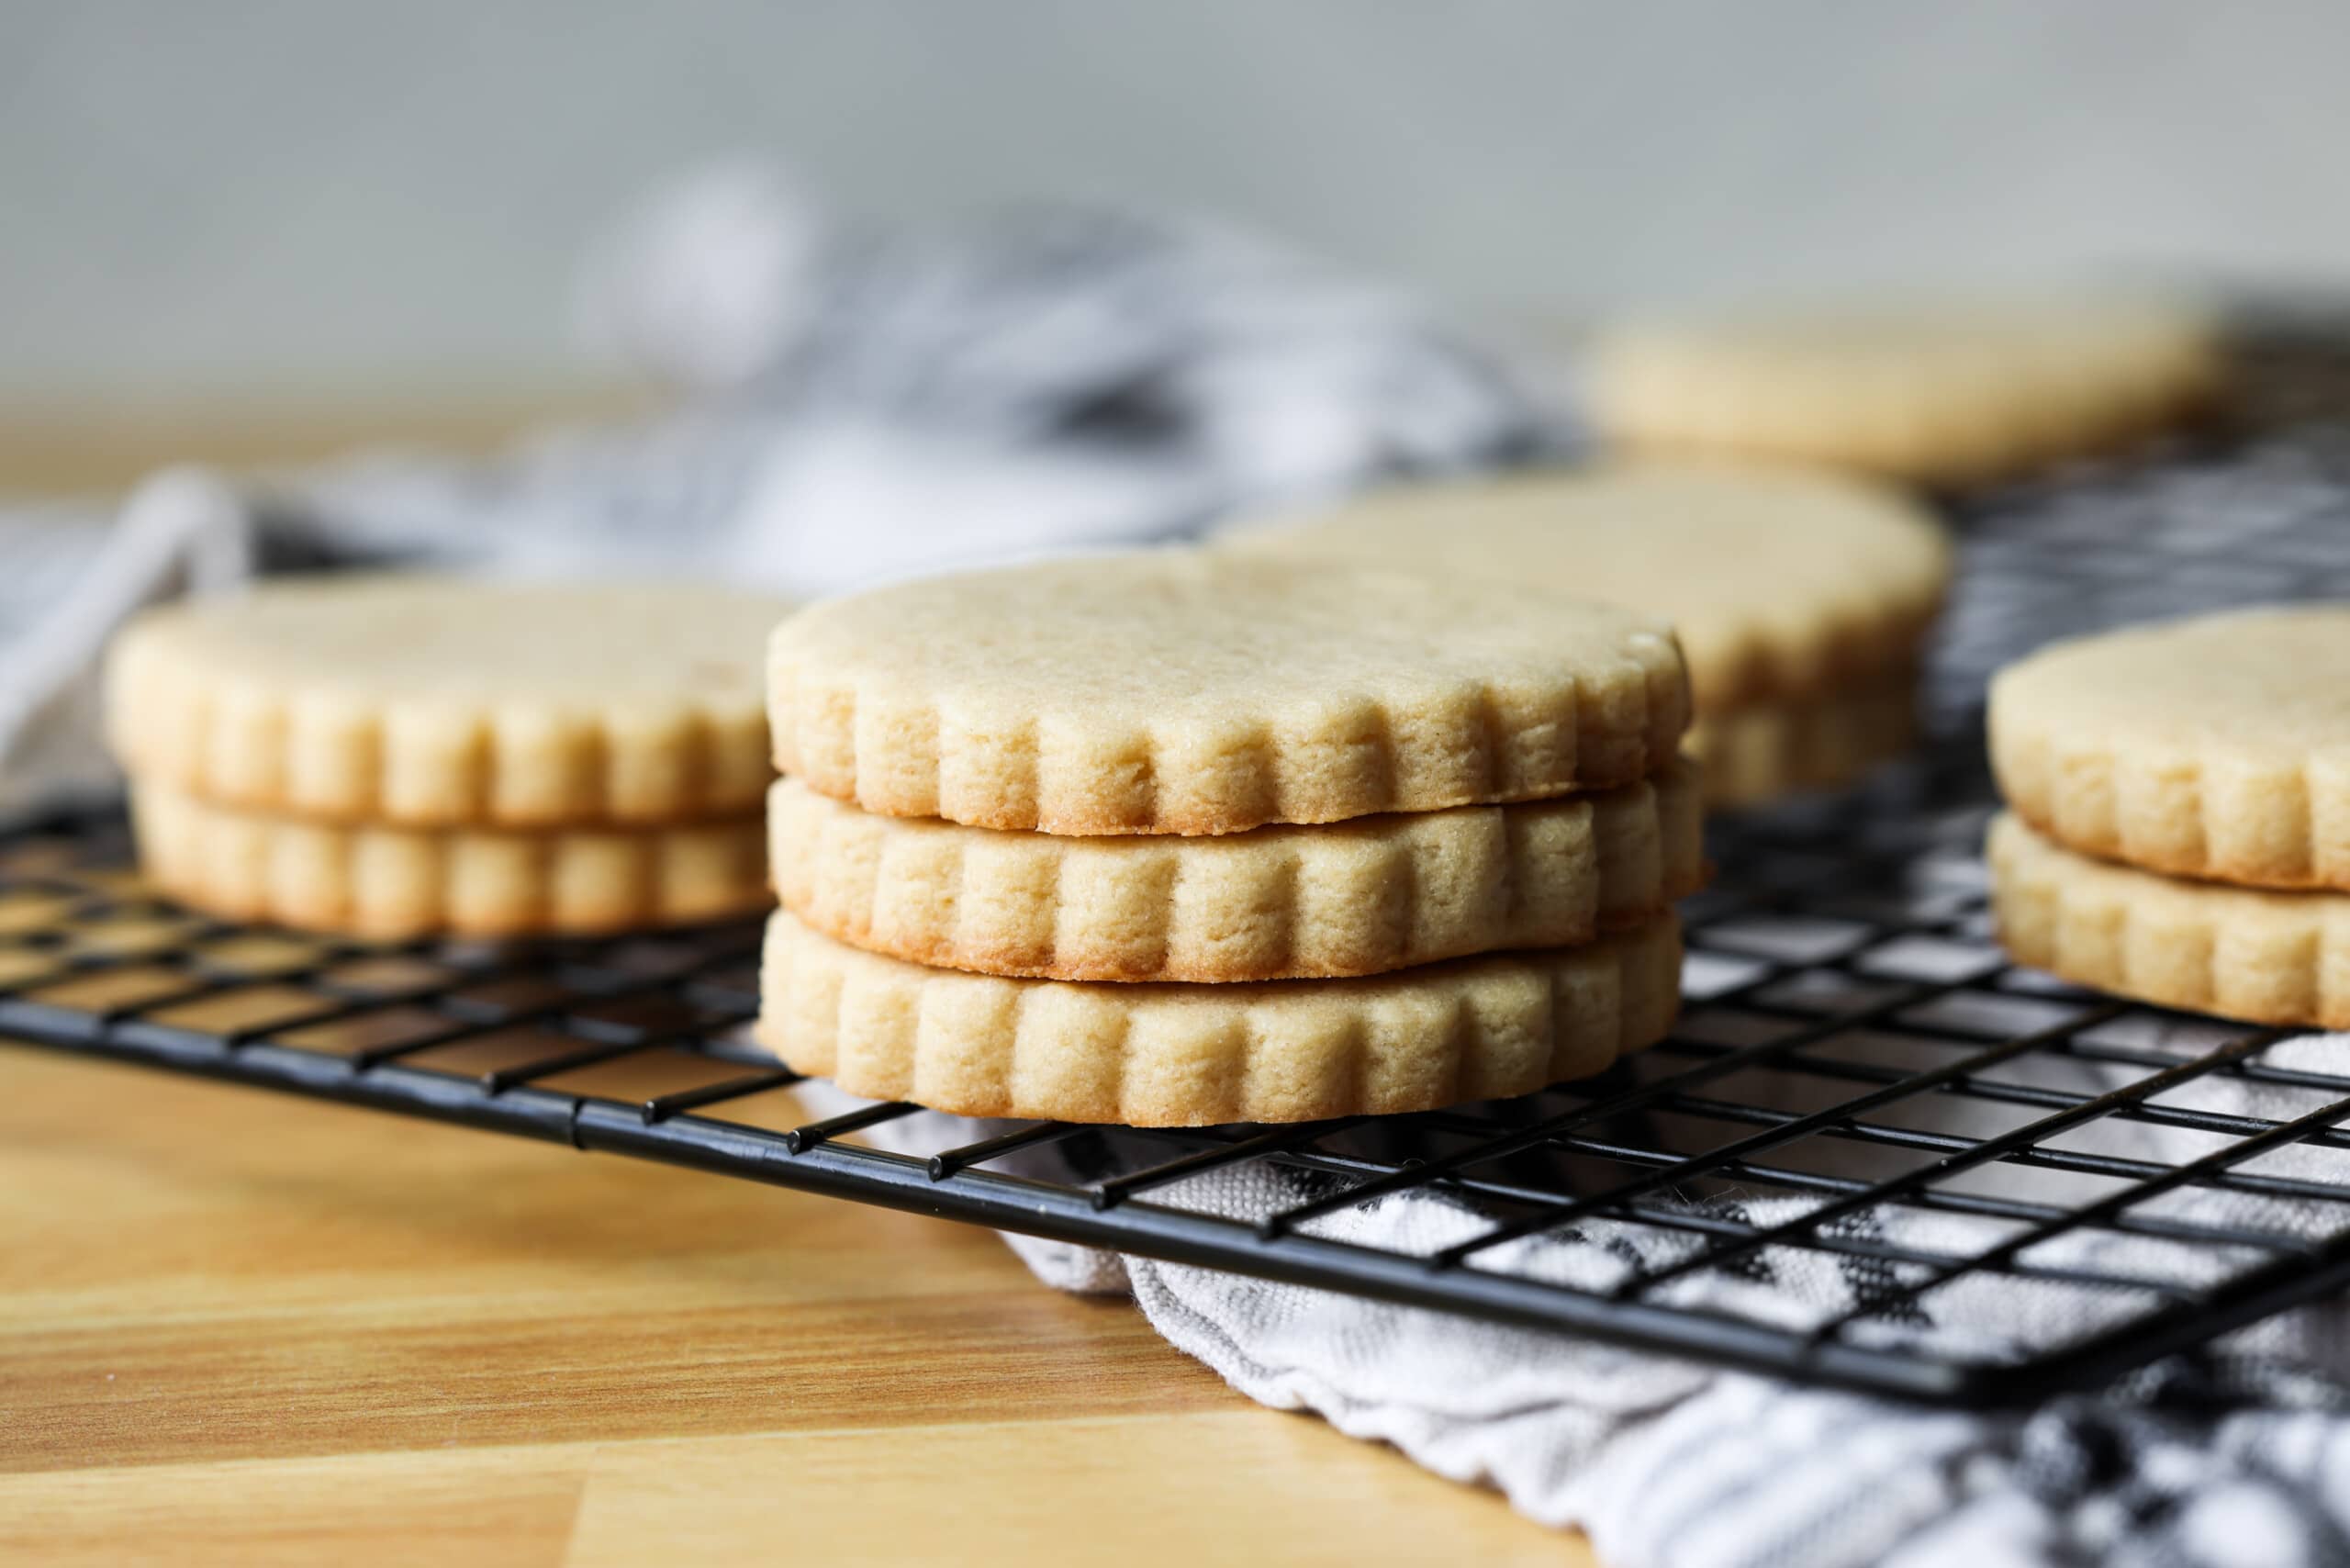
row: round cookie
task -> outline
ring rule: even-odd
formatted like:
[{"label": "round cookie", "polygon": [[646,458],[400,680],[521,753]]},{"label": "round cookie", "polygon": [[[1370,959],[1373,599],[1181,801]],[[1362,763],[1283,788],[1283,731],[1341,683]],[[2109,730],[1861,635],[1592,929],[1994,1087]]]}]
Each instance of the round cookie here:
[{"label": "round cookie", "polygon": [[2080,856],[2043,838],[2013,814],[2004,813],[1993,823],[1987,846],[1998,938],[2017,960],[2081,984],[2155,1003],[2261,1023],[2350,1028],[2350,898],[2332,891],[2264,891],[2176,879]]},{"label": "round cookie", "polygon": [[769,793],[773,878],[783,904],[806,925],[856,947],[934,966],[992,974],[1079,980],[1230,982],[1372,974],[1484,951],[1567,946],[1642,924],[1704,881],[1700,812],[1695,769],[1680,764],[1655,778],[1595,795],[1373,817],[1319,826],[1274,825],[1222,836],[1059,837],[867,813],[785,778]]},{"label": "round cookie", "polygon": [[1787,790],[1844,782],[1908,743],[1916,660],[1952,577],[1952,550],[1925,510],[1891,489],[1855,477],[1791,469],[1627,465],[1381,491],[1315,515],[1277,521],[1227,536],[1218,547],[1254,556],[1348,560],[1427,576],[1447,574],[1633,606],[1671,621],[1689,666],[1696,718],[1690,748],[1707,761],[1708,799],[1718,803],[1761,799]]},{"label": "round cookie", "polygon": [[1326,823],[1374,813],[1534,799],[1625,783],[1659,770],[1673,757],[1688,713],[1683,663],[1667,628],[1649,616],[1502,585],[1189,551],[1163,551],[1050,563],[910,583],[814,606],[777,628],[769,653],[770,713],[777,765],[819,791],[878,812],[1063,834],[1230,833],[1275,822]]},{"label": "round cookie", "polygon": [[437,934],[487,937],[591,934],[718,919],[767,907],[764,823],[756,817],[717,820],[660,828],[598,828],[532,831],[348,826],[218,808],[160,783],[134,780],[131,801],[143,875],[175,899],[216,915],[386,940]]},{"label": "round cookie", "polygon": [[1879,679],[1888,667],[1909,663],[1939,609],[1952,575],[1952,551],[1939,525],[1905,495],[1863,479],[1791,469],[1617,465],[1380,490],[1316,514],[1270,520],[1220,539],[1218,548],[1258,556],[1343,560],[1425,577],[1439,573],[1524,585],[1556,596],[1626,605],[1670,621],[1686,660],[1698,715]]},{"label": "round cookie", "polygon": [[2056,644],[2000,671],[1991,684],[1988,720],[1992,765],[2009,807],[2044,836],[2077,851],[2166,873],[2277,889],[2350,889],[2350,606],[2318,606],[2236,611],[2125,630]]},{"label": "round cookie", "polygon": [[656,823],[757,812],[768,779],[760,655],[766,636],[789,608],[767,598],[689,584],[528,584],[367,574],[271,581],[240,596],[186,601],[146,613],[118,637],[107,660],[107,727],[116,754],[131,774],[220,804],[344,823],[529,827]]},{"label": "round cookie", "polygon": [[1696,720],[1686,749],[1703,764],[1704,795],[1709,806],[1730,807],[1766,801],[1792,792],[1843,787],[1910,751],[1919,734],[1918,674],[1914,666],[1901,664],[1888,679],[1807,699],[1753,704]]},{"label": "round cookie", "polygon": [[1591,415],[1606,441],[1621,448],[1672,454],[1771,458],[1854,468],[1932,485],[1978,482],[2122,442],[2170,422],[2212,395],[2224,369],[2214,323],[2184,303],[2121,296],[1959,300],[1627,321],[1600,332],[1588,357],[1587,396]]},{"label": "round cookie", "polygon": [[845,946],[778,911],[767,931],[757,1037],[795,1070],[829,1077],[848,1092],[968,1114],[1158,1126],[1304,1121],[1349,1114],[1399,1113],[1520,1093],[1598,1071],[1666,1033],[1679,1007],[1680,928],[1669,913],[1638,930],[1583,946],[1462,959],[1363,979],[1215,985],[1115,985],[999,978],[923,967]]}]

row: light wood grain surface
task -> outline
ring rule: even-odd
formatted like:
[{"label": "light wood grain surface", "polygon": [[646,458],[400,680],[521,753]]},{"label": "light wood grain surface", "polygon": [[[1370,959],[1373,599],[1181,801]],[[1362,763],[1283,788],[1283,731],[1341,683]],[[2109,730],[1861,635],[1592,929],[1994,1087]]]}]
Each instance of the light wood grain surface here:
[{"label": "light wood grain surface", "polygon": [[[1446,1482],[1307,1417],[1261,1410],[1159,1339],[1129,1303],[1071,1299],[1040,1288],[992,1235],[968,1227],[605,1157],[0,1045],[0,1562],[11,1564],[618,1564],[771,1562],[1470,1562],[1593,1563],[1582,1540],[1533,1527],[1490,1493]],[[134,418],[0,414],[0,490],[106,487],[181,458],[262,467],[388,438],[487,448],[553,409],[591,417],[628,402],[600,392],[553,399],[328,407],[299,417],[170,408]]]},{"label": "light wood grain surface", "polygon": [[285,394],[195,400],[134,396],[93,405],[0,406],[0,496],[118,493],[166,464],[197,463],[234,471],[267,471],[386,450],[457,454],[487,454],[550,423],[601,424],[644,413],[655,405],[649,389],[622,382],[557,387],[423,391],[397,397],[364,389],[297,398]]},{"label": "light wood grain surface", "polygon": [[1071,1299],[1038,1287],[990,1233],[712,1177],[0,1045],[0,1562],[28,1563],[631,1564],[728,1561],[1221,1562],[1590,1562],[1582,1543],[1522,1521],[1493,1494],[1445,1482],[1306,1417],[1261,1410],[1158,1339],[1128,1303]]}]

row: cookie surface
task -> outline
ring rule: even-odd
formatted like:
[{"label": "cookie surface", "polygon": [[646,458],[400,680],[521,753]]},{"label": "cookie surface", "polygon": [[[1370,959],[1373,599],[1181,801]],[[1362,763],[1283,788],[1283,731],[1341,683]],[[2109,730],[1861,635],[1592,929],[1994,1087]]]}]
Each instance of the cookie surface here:
[{"label": "cookie surface", "polygon": [[2161,1004],[2261,1023],[2350,1027],[2350,895],[2331,891],[2265,891],[2183,879],[2089,858],[2052,843],[2010,813],[1993,823],[1987,846],[1998,938],[2017,960],[2087,986]]},{"label": "cookie surface", "polygon": [[442,933],[487,937],[588,934],[711,920],[767,908],[764,824],[758,818],[723,819],[655,829],[452,830],[352,827],[213,807],[164,785],[134,781],[131,799],[142,873],[182,902],[223,917],[386,940]]},{"label": "cookie surface", "polygon": [[1625,322],[1602,332],[1590,352],[1587,391],[1592,417],[1609,443],[1629,450],[1800,460],[1936,484],[1975,483],[2124,442],[2175,420],[2209,398],[2221,380],[2222,358],[2213,323],[2183,302],[2086,295],[2076,298],[1919,301],[1874,307]]},{"label": "cookie surface", "polygon": [[350,823],[523,826],[645,823],[757,812],[768,779],[761,669],[764,639],[788,608],[768,599],[686,584],[515,584],[414,576],[341,575],[267,583],[245,594],[173,605],[143,615],[118,638],[107,657],[107,728],[116,754],[130,772],[218,803]]},{"label": "cookie surface", "polygon": [[1684,763],[1650,780],[1592,796],[1367,818],[1317,827],[1276,825],[1223,836],[1060,837],[867,813],[783,778],[770,791],[770,846],[775,884],[783,902],[804,924],[851,946],[927,965],[1000,975],[1078,980],[1226,982],[1373,974],[1479,952],[1572,945],[1644,923],[1704,880],[1696,771]]},{"label": "cookie surface", "polygon": [[1364,979],[1220,985],[1116,985],[997,978],[928,968],[850,948],[778,912],[768,926],[758,1039],[796,1070],[828,1077],[852,1094],[913,1102],[966,1115],[1036,1117],[1146,1126],[1194,1126],[1404,1112],[1516,1094],[1598,1071],[1666,1033],[1679,1007],[1679,924],[1669,913],[1638,930],[1578,947],[1470,958]]},{"label": "cookie surface", "polygon": [[1753,704],[1697,720],[1688,737],[1687,750],[1702,763],[1704,803],[1727,808],[1756,804],[1799,791],[1833,789],[1847,785],[1912,749],[1919,731],[1917,671],[1898,664],[1888,680],[1811,697]]},{"label": "cookie surface", "polygon": [[1989,735],[1994,771],[2011,809],[2047,837],[2078,851],[2167,873],[2268,887],[2350,889],[2350,608],[2318,607],[2240,611],[2136,628],[2057,644],[2002,670],[1990,685]]},{"label": "cookie surface", "polygon": [[1630,782],[1669,763],[1688,714],[1680,654],[1662,622],[1626,610],[1575,604],[1523,588],[1197,552],[1165,551],[1051,563],[912,583],[818,605],[782,624],[770,644],[768,691],[777,764],[817,791],[883,813],[1062,834],[1201,834],[1539,798]]},{"label": "cookie surface", "polygon": [[1912,664],[1952,577],[1952,552],[1940,526],[1906,496],[1863,479],[1784,469],[1616,465],[1591,470],[1389,489],[1313,516],[1269,521],[1228,534],[1219,547],[1249,554],[1340,559],[1420,574],[1446,573],[1526,585],[1564,599],[1595,599],[1651,612],[1672,622],[1686,660],[1700,719],[1759,702],[1882,683],[1888,666]]}]

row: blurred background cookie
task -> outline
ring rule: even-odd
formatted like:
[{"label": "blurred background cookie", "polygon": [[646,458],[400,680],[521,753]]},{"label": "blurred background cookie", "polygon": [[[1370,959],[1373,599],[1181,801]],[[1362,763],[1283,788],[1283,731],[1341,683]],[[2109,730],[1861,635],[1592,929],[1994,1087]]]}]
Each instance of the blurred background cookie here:
[{"label": "blurred background cookie", "polygon": [[1919,663],[1952,573],[1952,552],[1934,519],[1906,497],[1861,478],[1785,468],[1620,465],[1588,470],[1392,488],[1317,513],[1259,520],[1219,539],[1222,547],[1250,555],[1354,561],[1427,576],[1536,588],[1564,603],[1595,600],[1640,608],[1671,622],[1689,665],[1695,715],[1687,746],[1703,763],[1707,800],[1719,805],[1752,803],[1795,790],[1846,784],[1907,747],[1914,735]]},{"label": "blurred background cookie", "polygon": [[1604,444],[1621,450],[1669,455],[1772,459],[1850,468],[1928,486],[1953,487],[2006,478],[2061,459],[2107,451],[2180,420],[2215,397],[2223,376],[2216,322],[2183,301],[2085,295],[2069,297],[1955,298],[1762,308],[1740,314],[1633,317],[1602,327],[1591,345],[1583,382],[1587,409]]}]

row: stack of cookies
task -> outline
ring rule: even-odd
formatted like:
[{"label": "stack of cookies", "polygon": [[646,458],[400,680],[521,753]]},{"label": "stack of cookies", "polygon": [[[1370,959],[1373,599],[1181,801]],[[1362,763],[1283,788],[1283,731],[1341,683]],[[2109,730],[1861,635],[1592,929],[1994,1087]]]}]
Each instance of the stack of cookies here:
[{"label": "stack of cookies", "polygon": [[1393,488],[1314,516],[1237,531],[1220,547],[1259,554],[1352,561],[1545,589],[1563,599],[1600,599],[1652,612],[1672,622],[1688,659],[1696,713],[1688,749],[1703,762],[1709,804],[1753,804],[1791,791],[1844,785],[1913,744],[1921,651],[1951,579],[1951,551],[1935,521],[1904,495],[1866,479],[1788,468],[1621,465],[1586,471]]},{"label": "stack of cookies", "polygon": [[1990,736],[1994,767],[2011,811],[1994,823],[1988,843],[1998,935],[2018,959],[2089,986],[2165,1004],[2266,1023],[2350,1027],[2350,608],[2326,606],[2239,611],[2062,643],[2001,672],[1991,688]]},{"label": "stack of cookies", "polygon": [[2119,446],[2191,413],[2219,389],[2224,370],[2218,330],[2206,314],[2179,300],[2109,294],[2070,297],[1949,299],[1626,321],[1604,330],[1592,349],[1586,379],[1591,418],[1611,446],[1656,454],[1780,460],[1846,467],[1930,486],[1960,486],[2001,478],[2057,460]]},{"label": "stack of cookies", "polygon": [[790,1065],[860,1094],[974,1114],[1160,1125],[1307,1120],[1516,1094],[1598,1070],[1666,1030],[1678,1004],[1679,937],[1669,903],[1701,879],[1696,783],[1676,753],[1688,711],[1683,663],[1662,622],[1526,589],[1303,562],[1173,552],[1070,561],[912,583],[812,608],[779,627],[769,650],[774,872],[783,906],[769,929],[760,1037]]},{"label": "stack of cookies", "polygon": [[149,879],[186,903],[218,915],[377,938],[591,933],[718,918],[766,903],[762,796],[770,778],[758,651],[787,607],[767,599],[682,585],[508,585],[420,577],[339,576],[293,580],[148,612],[118,638],[107,661],[107,727],[129,779],[141,861]]}]

